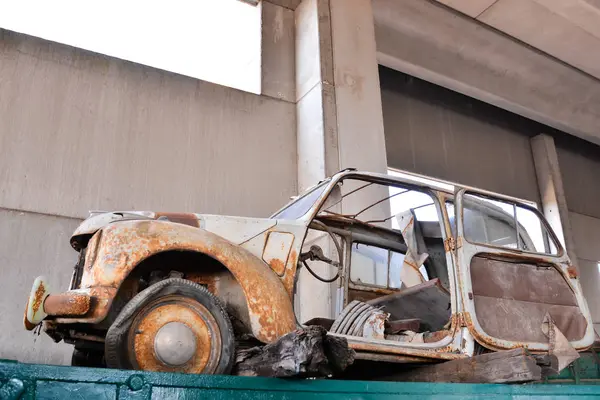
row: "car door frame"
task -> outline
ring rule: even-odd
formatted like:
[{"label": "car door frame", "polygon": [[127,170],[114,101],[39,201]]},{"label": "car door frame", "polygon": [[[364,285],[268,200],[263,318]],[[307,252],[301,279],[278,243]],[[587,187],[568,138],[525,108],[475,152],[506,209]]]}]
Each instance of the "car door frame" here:
[{"label": "car door frame", "polygon": [[[417,189],[432,196],[440,222],[445,250],[451,297],[451,318],[450,333],[439,341],[432,343],[407,343],[333,334],[337,336],[343,336],[351,343],[365,344],[379,351],[390,354],[394,353],[394,349],[404,349],[408,352],[431,358],[443,358],[445,354],[451,354],[458,357],[472,354],[474,340],[465,329],[462,329],[460,315],[462,308],[457,284],[456,257],[454,253],[452,230],[450,224],[446,204],[449,194],[416,182],[396,177],[390,178],[375,174],[355,172],[351,171],[338,174],[332,178],[328,186],[308,214],[307,222],[310,224],[337,184],[343,179],[355,179],[382,184],[395,184]],[[349,279],[351,243],[345,245],[346,253],[344,257],[345,262],[344,271],[344,280]],[[347,285],[344,281],[343,293],[347,296]]]},{"label": "car door frame", "polygon": [[[577,275],[570,272],[571,265],[570,260],[557,237],[544,217],[538,210],[533,209],[518,199],[507,196],[494,195],[468,187],[456,186],[454,198],[455,210],[456,238],[456,267],[459,283],[458,287],[462,301],[462,316],[463,322],[471,335],[480,343],[486,347],[497,350],[521,347],[525,347],[533,351],[548,351],[549,343],[511,341],[493,337],[483,330],[477,318],[473,293],[470,264],[473,257],[479,254],[487,254],[496,255],[526,262],[539,263],[552,266],[558,270],[574,293],[579,307],[588,322],[584,338],[570,343],[576,349],[585,349],[593,342],[594,334],[591,316]],[[547,231],[550,237],[558,247],[558,255],[552,255],[478,243],[472,243],[465,238],[464,229],[464,197],[466,193],[502,200],[530,209],[535,212]]]}]

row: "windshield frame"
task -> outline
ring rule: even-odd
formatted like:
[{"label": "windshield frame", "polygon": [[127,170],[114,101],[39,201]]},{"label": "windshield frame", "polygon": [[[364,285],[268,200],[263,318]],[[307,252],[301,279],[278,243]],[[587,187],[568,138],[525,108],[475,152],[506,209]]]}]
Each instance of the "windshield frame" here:
[{"label": "windshield frame", "polygon": [[[327,197],[331,189],[332,188],[326,187],[335,180],[332,178],[328,178],[309,188],[302,194],[294,198],[276,212],[269,217],[271,219],[306,220],[306,215],[311,214],[311,210],[313,210],[316,204],[321,204],[323,196]],[[285,218],[278,216],[288,210],[293,206],[297,204],[310,195],[323,187],[323,190],[319,197],[317,197],[304,214],[297,218]]]}]

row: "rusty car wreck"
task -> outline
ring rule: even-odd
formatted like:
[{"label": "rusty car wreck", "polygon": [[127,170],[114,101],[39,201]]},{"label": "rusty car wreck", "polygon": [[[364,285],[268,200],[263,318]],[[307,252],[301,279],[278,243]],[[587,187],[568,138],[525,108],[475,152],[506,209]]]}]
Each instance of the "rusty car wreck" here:
[{"label": "rusty car wreck", "polygon": [[[330,335],[345,338],[358,359],[403,363],[460,359],[482,353],[523,347],[534,353],[547,353],[555,347],[549,329],[566,338],[570,347],[580,352],[593,344],[594,336],[590,315],[575,269],[548,223],[531,203],[405,173],[399,176],[344,170],[313,187],[267,219],[207,215],[146,212],[95,212],[75,230],[70,243],[79,254],[68,292],[53,293],[42,276],[35,280],[25,313],[25,327],[30,330],[43,323],[44,331],[55,340],[75,344],[74,362],[86,360],[116,368],[211,374],[231,373],[236,349],[245,339],[266,345],[304,325],[321,325]],[[325,285],[334,285],[338,300],[331,314],[298,323],[293,304],[301,267]]]}]

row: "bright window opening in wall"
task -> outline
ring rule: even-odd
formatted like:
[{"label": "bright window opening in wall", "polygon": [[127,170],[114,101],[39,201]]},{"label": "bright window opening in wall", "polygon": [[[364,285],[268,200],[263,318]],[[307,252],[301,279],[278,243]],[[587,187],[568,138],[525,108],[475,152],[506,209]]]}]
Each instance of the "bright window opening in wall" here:
[{"label": "bright window opening in wall", "polygon": [[0,0],[0,27],[161,69],[254,93],[260,93],[261,81],[261,13],[260,6],[254,6],[238,0],[173,0],[169,1],[145,0],[107,0],[101,1],[57,0]]}]

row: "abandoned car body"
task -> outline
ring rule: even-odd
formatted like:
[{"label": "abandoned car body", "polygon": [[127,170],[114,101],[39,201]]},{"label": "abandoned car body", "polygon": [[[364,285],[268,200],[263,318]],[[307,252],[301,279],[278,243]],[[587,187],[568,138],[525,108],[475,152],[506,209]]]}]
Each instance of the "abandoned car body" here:
[{"label": "abandoned car body", "polygon": [[75,344],[74,361],[104,359],[108,367],[195,373],[228,373],[234,361],[235,347],[243,337],[268,344],[299,327],[293,307],[299,270],[302,266],[325,285],[336,284],[339,301],[330,314],[303,323],[324,325],[331,335],[342,335],[360,359],[400,362],[423,362],[468,357],[480,352],[524,347],[533,352],[548,352],[552,347],[544,327],[551,326],[565,336],[572,347],[581,352],[595,340],[590,315],[575,269],[546,221],[534,207],[516,199],[443,183],[406,173],[396,176],[345,170],[311,188],[268,219],[229,217],[208,215],[143,212],[94,213],[74,232],[70,243],[80,254],[68,292],[53,294],[42,277],[35,280],[25,313],[25,327],[31,329],[43,322],[45,330],[53,339]]}]

